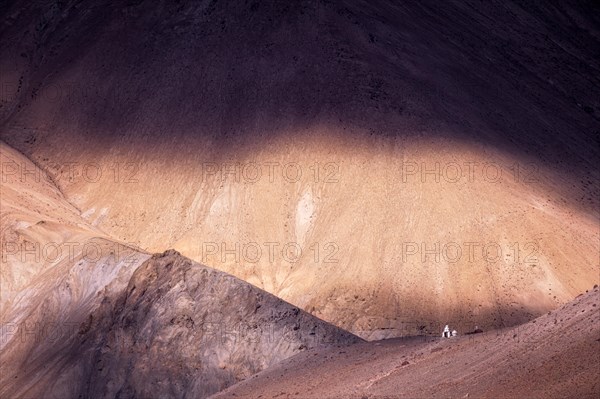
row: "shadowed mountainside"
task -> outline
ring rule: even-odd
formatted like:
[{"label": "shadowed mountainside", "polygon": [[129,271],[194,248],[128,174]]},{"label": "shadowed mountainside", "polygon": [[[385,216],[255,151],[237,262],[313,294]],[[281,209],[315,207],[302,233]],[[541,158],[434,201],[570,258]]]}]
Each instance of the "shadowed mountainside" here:
[{"label": "shadowed mountainside", "polygon": [[597,377],[600,364],[600,292],[597,287],[560,308],[519,327],[448,339],[418,337],[363,343],[344,348],[332,348],[321,352],[309,351],[291,358],[213,397],[218,398],[300,398],[304,399],[417,398],[524,398],[562,398],[566,397],[595,398],[600,394],[600,382]]},{"label": "shadowed mountainside", "polygon": [[359,338],[322,321],[287,303],[230,275],[197,264],[172,251],[168,251],[161,255],[156,255],[136,270],[126,290],[91,316],[84,341],[79,352],[90,354],[83,393],[97,397],[203,397],[219,391],[303,350],[343,345],[359,342]]}]

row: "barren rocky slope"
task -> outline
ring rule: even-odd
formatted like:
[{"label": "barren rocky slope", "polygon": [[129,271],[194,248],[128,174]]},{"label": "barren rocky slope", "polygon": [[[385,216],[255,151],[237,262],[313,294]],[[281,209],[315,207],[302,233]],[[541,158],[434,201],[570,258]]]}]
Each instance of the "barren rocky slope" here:
[{"label": "barren rocky slope", "polygon": [[[294,1],[138,0],[123,2],[104,0],[4,0],[0,5],[0,388],[0,397],[130,396],[206,396],[268,367],[264,373],[224,394],[250,395],[257,386],[265,396],[395,396],[399,391],[412,396],[588,396],[597,394],[598,344],[597,290],[571,303],[576,295],[600,281],[600,170],[600,14],[592,1],[538,2],[304,0]],[[419,343],[417,339],[356,344],[346,349],[336,348],[358,339],[340,328],[369,339],[437,333],[447,321],[462,334],[477,324],[485,329],[504,328],[501,335]],[[277,366],[280,360],[321,343],[331,348],[311,350]],[[421,384],[427,372],[435,372],[427,387]],[[331,386],[321,377],[335,374]],[[541,316],[523,327],[508,328]]]},{"label": "barren rocky slope", "polygon": [[599,278],[598,186],[599,46],[598,14],[588,2],[562,4],[484,3],[473,1],[420,2],[312,1],[287,2],[143,1],[119,3],[104,1],[39,1],[25,6],[15,0],[3,3],[0,50],[4,93],[1,111],[4,139],[52,174],[70,202],[79,208],[87,221],[117,238],[157,253],[171,247],[202,263],[233,274],[335,324],[371,339],[402,335],[412,323],[435,325],[450,317],[467,325],[502,327],[526,321],[568,301]]},{"label": "barren rocky slope", "polygon": [[519,327],[448,339],[436,337],[417,337],[364,343],[342,348],[333,348],[323,351],[309,351],[289,359],[213,397],[218,398],[273,398],[324,399],[445,398],[597,398],[600,393],[598,370],[600,366],[600,290],[596,288],[560,308]]},{"label": "barren rocky slope", "polygon": [[2,251],[0,270],[0,397],[41,397],[49,386],[72,384],[76,376],[65,374],[63,368],[72,364],[77,333],[80,326],[99,305],[102,297],[123,288],[134,270],[149,256],[127,245],[112,240],[81,218],[77,209],[69,203],[45,173],[20,153],[0,141],[0,161],[3,171],[0,187],[0,244]]},{"label": "barren rocky slope", "polygon": [[95,397],[152,397],[201,398],[242,380],[299,352],[310,349],[351,344],[362,340],[353,335],[324,322],[285,302],[232,276],[197,264],[173,251],[155,256],[137,269],[125,290],[111,302],[104,304],[98,312],[90,316],[90,322],[84,335],[80,355],[90,359],[81,382],[85,390],[74,391],[70,396],[75,397],[77,393]]},{"label": "barren rocky slope", "polygon": [[[112,240],[82,219],[77,209],[70,205],[46,174],[21,154],[0,142],[0,164],[11,167],[0,185],[0,216],[2,223],[0,242],[2,246],[0,320],[0,396],[10,398],[119,397],[204,397],[243,379],[297,352],[313,347],[356,342],[360,339],[320,320],[277,298],[232,276],[198,265],[174,252],[152,257],[130,246]],[[15,168],[27,170],[28,174],[14,173]]]}]

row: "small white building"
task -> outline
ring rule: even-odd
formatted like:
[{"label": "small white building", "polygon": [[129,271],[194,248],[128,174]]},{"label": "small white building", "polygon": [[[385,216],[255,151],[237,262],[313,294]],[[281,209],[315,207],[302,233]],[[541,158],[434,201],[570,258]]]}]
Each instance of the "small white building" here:
[{"label": "small white building", "polygon": [[442,336],[445,338],[449,338],[451,336],[451,332],[449,326],[447,325],[445,325]]},{"label": "small white building", "polygon": [[450,330],[449,325],[445,325],[444,329],[443,330],[442,337],[446,338],[455,337],[458,335],[457,331],[455,330]]}]

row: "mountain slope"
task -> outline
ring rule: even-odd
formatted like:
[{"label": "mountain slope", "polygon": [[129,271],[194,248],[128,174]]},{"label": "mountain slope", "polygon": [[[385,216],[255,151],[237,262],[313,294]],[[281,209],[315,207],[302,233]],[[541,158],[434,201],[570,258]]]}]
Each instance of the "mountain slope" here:
[{"label": "mountain slope", "polygon": [[418,337],[363,343],[340,349],[334,348],[323,351],[310,351],[296,356],[212,397],[216,398],[254,398],[259,397],[336,399],[341,398],[414,398],[418,397],[445,398],[449,397],[506,398],[561,398],[565,397],[596,398],[600,392],[598,369],[600,365],[600,292],[597,287],[560,308],[519,327],[448,339],[436,337]]},{"label": "mountain slope", "polygon": [[2,222],[0,241],[2,246],[0,320],[0,396],[12,398],[130,396],[204,397],[245,378],[300,351],[318,346],[340,345],[361,341],[356,337],[324,322],[261,290],[224,273],[198,265],[172,251],[152,257],[127,244],[113,241],[97,228],[87,223],[56,187],[49,176],[21,154],[0,141],[0,162],[4,168],[0,188],[0,218]]},{"label": "mountain slope", "polygon": [[0,355],[0,397],[41,397],[45,387],[70,377],[62,372],[73,360],[72,356],[76,356],[75,345],[79,327],[100,304],[102,292],[107,295],[125,286],[135,268],[150,256],[130,246],[112,240],[105,234],[85,221],[74,206],[67,201],[48,175],[20,153],[0,141],[0,162],[2,166],[2,181],[0,185],[0,243],[2,250],[0,265]]},{"label": "mountain slope", "polygon": [[204,397],[242,380],[296,353],[312,348],[345,345],[361,341],[356,337],[324,322],[236,278],[192,262],[172,250],[160,255],[156,255],[136,270],[126,290],[90,317],[91,324],[86,329],[81,352],[88,354],[90,360],[83,378],[85,390],[72,392],[97,397]]},{"label": "mountain slope", "polygon": [[598,172],[599,25],[597,12],[587,2],[560,5],[458,1],[394,4],[382,1],[313,1],[287,2],[143,1],[116,4],[108,1],[6,2],[0,50],[5,91],[2,106],[3,138],[51,174],[69,201],[79,208],[87,221],[122,242],[132,242],[154,253],[171,247],[199,262],[235,275],[343,328],[371,339],[414,333],[406,326],[422,322],[431,328],[449,318],[491,329],[525,322],[568,301],[592,282],[599,283]]}]

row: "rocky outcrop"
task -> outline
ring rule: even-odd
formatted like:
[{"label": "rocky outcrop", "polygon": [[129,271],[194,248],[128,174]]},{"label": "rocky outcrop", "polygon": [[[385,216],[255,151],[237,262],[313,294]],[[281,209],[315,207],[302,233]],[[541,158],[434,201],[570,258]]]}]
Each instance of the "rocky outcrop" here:
[{"label": "rocky outcrop", "polygon": [[148,260],[135,271],[126,289],[115,297],[105,299],[100,309],[81,327],[82,341],[80,351],[89,362],[86,366],[80,393],[100,398],[144,398],[149,397],[200,398],[219,391],[303,350],[334,345],[344,345],[361,341],[357,337],[320,320],[273,296],[234,277],[196,263],[173,251],[167,251]]}]

